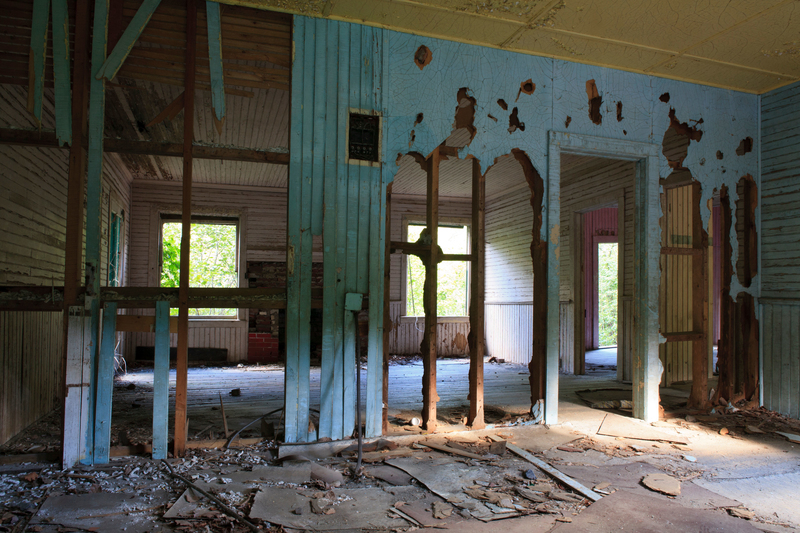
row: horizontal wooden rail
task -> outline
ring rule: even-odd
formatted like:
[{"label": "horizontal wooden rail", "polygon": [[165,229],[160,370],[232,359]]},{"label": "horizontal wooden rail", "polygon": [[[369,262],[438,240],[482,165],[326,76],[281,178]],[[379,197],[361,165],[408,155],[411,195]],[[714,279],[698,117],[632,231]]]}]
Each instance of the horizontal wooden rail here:
[{"label": "horizontal wooden rail", "polygon": [[665,338],[667,342],[676,342],[691,341],[700,340],[704,337],[702,332],[687,331],[689,332],[682,332],[662,333],[661,335]]},{"label": "horizontal wooden rail", "polygon": [[[289,153],[284,152],[210,146],[194,144],[192,150],[193,158],[200,159],[220,160],[288,165],[289,161]],[[183,153],[182,144],[107,138],[104,141],[104,152],[139,155],[147,155],[173,157],[182,157]],[[18,129],[0,128],[0,144],[29,146],[53,148],[60,148],[54,132]]]},{"label": "horizontal wooden rail", "polygon": [[661,247],[661,255],[699,255],[703,253],[703,248],[688,248],[676,247]]}]

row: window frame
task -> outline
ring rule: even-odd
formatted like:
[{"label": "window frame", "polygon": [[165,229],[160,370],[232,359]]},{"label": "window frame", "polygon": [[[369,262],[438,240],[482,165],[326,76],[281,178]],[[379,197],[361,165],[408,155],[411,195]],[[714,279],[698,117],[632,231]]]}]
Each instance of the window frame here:
[{"label": "window frame", "polygon": [[[124,204],[116,193],[112,192],[109,196],[108,205],[106,236],[106,267],[105,284],[109,287],[120,287],[125,286],[126,262],[127,224],[128,223]],[[113,222],[115,215],[119,220],[119,233],[117,243],[117,285],[111,285],[111,281],[110,277],[112,261],[112,236]]]},{"label": "window frame", "polygon": [[[246,259],[247,243],[246,239],[247,223],[247,209],[199,209],[193,208],[192,221],[201,220],[205,221],[222,220],[228,222],[235,222],[237,229],[236,256],[237,280],[237,287],[246,287]],[[148,285],[152,287],[160,287],[160,282],[163,254],[163,239],[162,230],[164,222],[181,221],[181,215],[180,206],[152,206],[150,217],[150,251],[149,255],[150,273],[148,279]],[[249,316],[249,309],[238,309],[236,316],[207,316],[189,315],[189,320],[196,325],[206,322],[210,325],[216,324],[239,323],[247,321]]]},{"label": "window frame", "polygon": [[[424,319],[424,315],[416,316],[408,314],[408,254],[401,254],[401,314],[400,319],[401,323],[414,323]],[[472,262],[467,260],[466,301],[466,314],[462,316],[437,316],[437,323],[469,323],[469,306],[471,295],[471,288]],[[472,222],[471,218],[463,217],[440,217],[438,227],[467,227],[467,240],[466,253],[470,255],[472,242],[471,235],[472,230],[471,226]],[[414,216],[402,216],[401,241],[408,242],[408,225],[416,225],[427,226],[424,215]]]}]

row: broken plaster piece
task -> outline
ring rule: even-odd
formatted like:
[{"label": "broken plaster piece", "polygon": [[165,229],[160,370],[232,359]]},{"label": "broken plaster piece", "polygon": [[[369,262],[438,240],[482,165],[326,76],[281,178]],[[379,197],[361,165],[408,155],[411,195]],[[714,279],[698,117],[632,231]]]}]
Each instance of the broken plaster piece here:
[{"label": "broken plaster piece", "polygon": [[681,489],[680,481],[664,473],[647,474],[642,480],[642,484],[651,490],[671,496],[676,496],[680,495]]}]

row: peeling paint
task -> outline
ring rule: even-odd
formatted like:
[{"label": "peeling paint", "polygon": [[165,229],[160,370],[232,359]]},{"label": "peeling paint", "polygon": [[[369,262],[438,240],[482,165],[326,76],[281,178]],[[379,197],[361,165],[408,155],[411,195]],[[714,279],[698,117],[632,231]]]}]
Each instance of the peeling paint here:
[{"label": "peeling paint", "polygon": [[664,103],[668,103],[670,100],[670,95],[668,92],[664,92],[666,93],[661,94],[659,98],[660,101]]},{"label": "peeling paint", "polygon": [[589,109],[588,113],[590,118],[595,125],[602,125],[602,115],[600,111],[603,102],[598,90],[594,79],[591,79],[586,82],[586,91],[588,99]]},{"label": "peeling paint", "polygon": [[498,120],[497,118],[490,114],[487,114],[488,118],[489,118],[494,121],[497,122]]},{"label": "peeling paint", "polygon": [[567,116],[564,124],[565,128],[568,128],[572,120],[571,116]]},{"label": "peeling paint", "polygon": [[550,239],[552,243],[552,244],[557,245],[559,244],[560,232],[560,224],[554,224],[552,229],[551,230]]},{"label": "peeling paint", "polygon": [[469,95],[469,88],[463,87],[458,90],[457,97],[458,104],[456,107],[452,134],[454,134],[459,130],[467,131],[469,138],[465,144],[469,144],[474,137],[477,131],[474,124],[476,99]]},{"label": "peeling paint", "polygon": [[502,99],[498,99],[497,102],[498,105],[504,110],[508,110],[508,104]]},{"label": "peeling paint", "polygon": [[509,117],[509,122],[508,133],[514,133],[518,128],[521,132],[525,130],[525,124],[519,120],[518,115],[518,108],[514,107]]},{"label": "peeling paint", "polygon": [[621,122],[624,118],[622,113],[623,109],[623,103],[619,100],[616,105],[616,117],[618,122]]},{"label": "peeling paint", "polygon": [[722,160],[723,158],[723,152],[718,150],[716,153],[716,157],[718,160]]},{"label": "peeling paint", "polygon": [[417,50],[414,56],[414,61],[421,71],[426,66],[432,61],[432,53],[430,49],[425,45],[421,45]]},{"label": "peeling paint", "polygon": [[414,123],[414,126],[416,126],[421,123],[423,122],[424,117],[423,113],[418,113],[416,119]]},{"label": "peeling paint", "polygon": [[674,129],[677,134],[686,136],[691,141],[700,141],[704,132],[696,128],[705,121],[701,118],[692,122],[696,122],[692,127],[686,122],[681,123],[676,117],[676,113],[674,108],[670,108],[669,116],[670,120],[670,128]]},{"label": "peeling paint", "polygon": [[753,138],[748,136],[744,139],[742,139],[739,145],[736,150],[737,156],[742,156],[752,151],[753,145]]}]

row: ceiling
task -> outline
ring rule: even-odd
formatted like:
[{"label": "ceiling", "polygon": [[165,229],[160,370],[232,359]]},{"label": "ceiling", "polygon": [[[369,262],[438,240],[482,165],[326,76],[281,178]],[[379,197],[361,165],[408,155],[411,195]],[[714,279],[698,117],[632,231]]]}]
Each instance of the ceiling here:
[{"label": "ceiling", "polygon": [[368,0],[220,0],[226,3],[273,9],[285,12],[367,24],[404,32],[600,66],[760,94],[800,79],[800,0],[642,0],[636,1],[604,0]]}]

